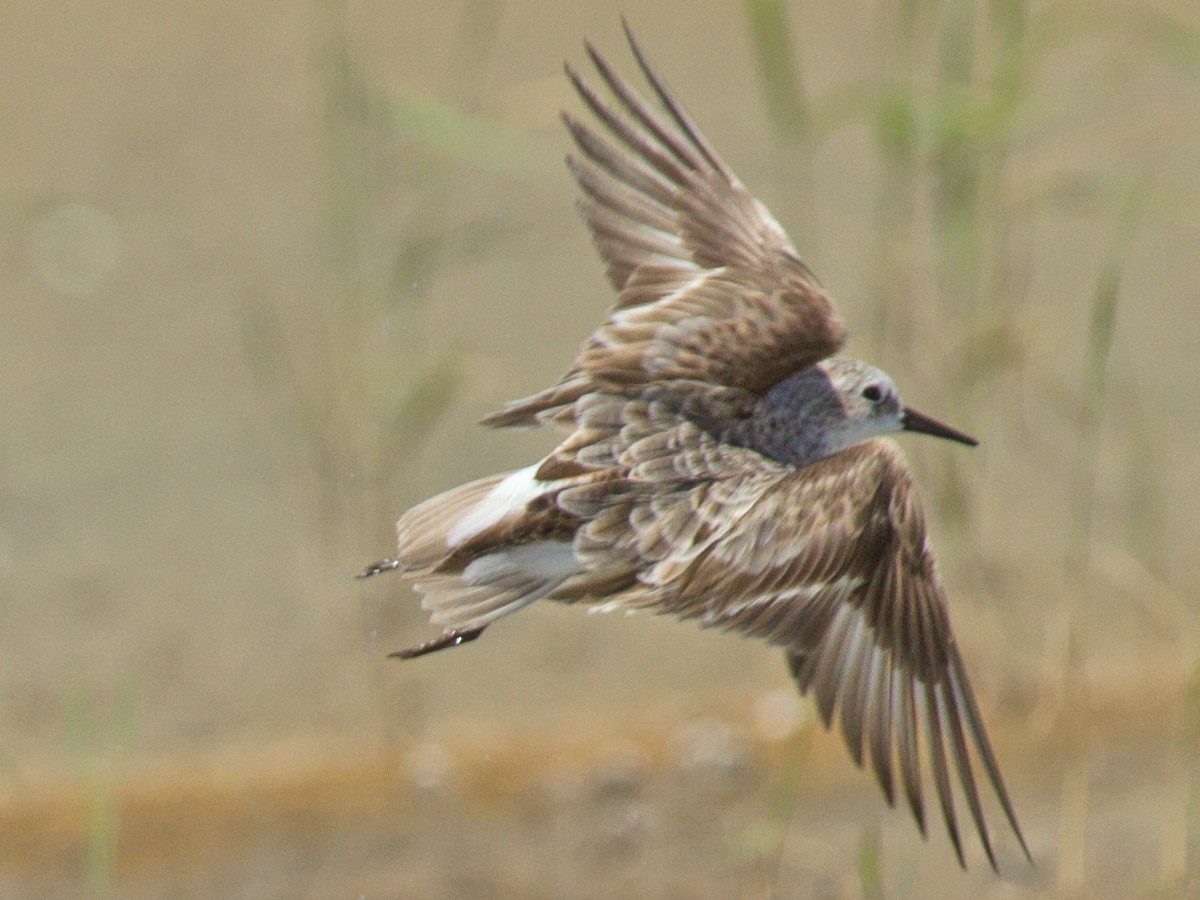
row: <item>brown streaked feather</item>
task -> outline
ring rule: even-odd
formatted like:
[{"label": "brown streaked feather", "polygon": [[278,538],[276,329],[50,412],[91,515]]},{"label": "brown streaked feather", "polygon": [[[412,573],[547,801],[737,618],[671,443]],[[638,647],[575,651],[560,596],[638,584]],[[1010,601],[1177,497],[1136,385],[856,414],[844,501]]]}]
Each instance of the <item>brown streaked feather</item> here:
[{"label": "brown streaked feather", "polygon": [[[896,444],[882,438],[865,442],[797,470],[779,466],[751,452],[723,445],[682,419],[666,431],[670,415],[649,403],[642,412],[662,432],[642,436],[635,427],[615,440],[624,448],[616,451],[636,483],[640,466],[662,489],[623,497],[607,521],[584,524],[576,535],[576,553],[586,559],[637,558],[639,582],[604,602],[630,608],[645,608],[756,637],[785,648],[800,689],[813,695],[825,724],[837,723],[854,760],[862,766],[865,754],[889,804],[894,802],[894,761],[914,818],[924,833],[922,739],[941,815],[960,862],[964,854],[953,800],[952,771],[990,864],[997,865],[973,767],[980,764],[1016,837],[1026,847],[976,706],[949,624],[945,596],[906,463]],[[693,470],[645,467],[660,456],[697,461]],[[638,412],[624,404],[633,421]]]},{"label": "brown streaked feather", "polygon": [[662,108],[661,112],[629,86],[590,45],[588,55],[624,114],[615,109],[568,66],[567,75],[600,127],[599,131],[566,113],[563,118],[580,152],[567,162],[582,191],[581,210],[619,296],[609,320],[595,332],[558,385],[512,404],[483,420],[490,426],[533,425],[556,416],[593,390],[630,395],[649,384],[683,378],[760,393],[783,377],[835,353],[845,340],[845,326],[808,267],[801,261],[782,227],[724,164],[650,65],[630,34],[635,57]]}]

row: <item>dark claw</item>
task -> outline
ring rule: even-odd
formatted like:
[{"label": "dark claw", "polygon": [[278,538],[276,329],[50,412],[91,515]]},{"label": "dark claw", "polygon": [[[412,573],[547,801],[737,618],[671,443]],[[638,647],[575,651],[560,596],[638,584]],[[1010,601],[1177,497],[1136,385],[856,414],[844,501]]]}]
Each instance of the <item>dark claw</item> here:
[{"label": "dark claw", "polygon": [[461,645],[472,641],[479,637],[485,627],[463,630],[450,630],[435,638],[413,647],[388,654],[389,658],[410,659],[440,650]]},{"label": "dark claw", "polygon": [[400,560],[393,558],[389,558],[373,563],[356,576],[357,579],[364,579],[373,576],[382,572],[397,569],[400,565]]}]

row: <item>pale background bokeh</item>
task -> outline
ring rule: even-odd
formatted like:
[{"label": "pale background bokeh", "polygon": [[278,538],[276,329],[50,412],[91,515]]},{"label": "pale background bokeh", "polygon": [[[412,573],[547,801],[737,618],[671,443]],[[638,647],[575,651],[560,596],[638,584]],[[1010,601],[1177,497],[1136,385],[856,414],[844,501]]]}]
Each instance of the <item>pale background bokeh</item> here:
[{"label": "pale background bokeh", "polygon": [[[904,347],[876,330],[890,293],[878,243],[885,175],[866,97],[880,97],[899,7],[938,24],[972,7],[981,48],[990,36],[987,4],[794,3],[785,7],[794,59],[822,124],[810,172],[768,111],[745,4],[368,3],[6,3],[0,10],[0,297],[0,890],[7,896],[395,896],[870,895],[873,828],[888,896],[996,895],[1197,891],[1194,771],[1200,463],[1195,266],[1200,237],[1200,13],[1193,4],[1033,4],[1028,27],[1042,36],[992,193],[1007,211],[1019,303],[994,315],[947,319],[928,236],[901,250],[910,283]],[[961,876],[936,823],[927,847],[817,728],[788,733],[790,684],[776,651],[651,617],[595,617],[547,605],[497,626],[473,647],[402,665],[385,654],[430,636],[413,597],[387,577],[361,585],[352,574],[391,549],[390,521],[412,502],[474,477],[525,464],[549,448],[550,434],[486,433],[472,423],[502,403],[554,381],[611,298],[575,209],[558,109],[579,107],[560,71],[564,57],[583,68],[585,36],[632,76],[619,24],[621,13],[727,161],[788,227],[853,326],[850,351],[886,363],[913,404],[980,434],[979,452],[905,439],[927,493],[964,650],[1040,868],[1030,874],[1001,833],[1005,881],[990,874],[973,844],[971,872]],[[1098,282],[1114,245],[1125,255],[1102,412],[1087,406],[1086,343]],[[916,40],[916,103],[936,85],[936,40]],[[1087,575],[1070,573],[1075,528],[1090,515]],[[968,390],[955,384],[996,344],[1002,361]],[[1142,197],[1131,238],[1121,239],[1128,194]],[[968,486],[967,514],[945,482],[949,466]],[[1084,675],[1064,674],[1069,632]],[[921,236],[934,216],[926,198],[913,213]]]}]

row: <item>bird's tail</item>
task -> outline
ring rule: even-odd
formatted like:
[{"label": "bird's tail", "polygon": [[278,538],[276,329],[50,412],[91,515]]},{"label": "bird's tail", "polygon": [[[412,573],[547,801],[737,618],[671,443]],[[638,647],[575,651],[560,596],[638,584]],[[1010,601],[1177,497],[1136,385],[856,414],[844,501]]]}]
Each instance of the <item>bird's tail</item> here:
[{"label": "bird's tail", "polygon": [[431,623],[444,628],[439,638],[395,655],[414,656],[470,641],[492,622],[548,594],[581,569],[569,540],[516,536],[530,503],[549,487],[535,478],[536,465],[526,469],[481,479],[426,500],[405,514],[397,523],[398,555],[369,566],[359,578],[398,569],[423,596],[422,606],[430,612]]},{"label": "bird's tail", "polygon": [[398,555],[374,562],[356,576],[360,579],[371,577],[386,571],[398,570],[407,575],[436,568],[453,550],[449,537],[455,526],[511,472],[477,480],[430,498],[406,512],[396,524]]}]

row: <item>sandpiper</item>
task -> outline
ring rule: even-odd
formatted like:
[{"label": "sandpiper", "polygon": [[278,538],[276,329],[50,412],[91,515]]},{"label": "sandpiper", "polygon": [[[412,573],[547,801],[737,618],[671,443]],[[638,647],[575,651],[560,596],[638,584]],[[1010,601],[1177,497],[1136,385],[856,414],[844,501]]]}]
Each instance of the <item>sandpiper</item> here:
[{"label": "sandpiper", "polygon": [[395,569],[412,581],[441,636],[391,655],[407,659],[474,640],[496,620],[542,598],[609,609],[646,609],[749,635],[783,648],[800,692],[811,695],[827,727],[836,719],[856,764],[867,758],[890,806],[900,785],[921,832],[925,834],[923,754],[959,864],[965,865],[951,782],[953,771],[988,860],[997,867],[971,760],[981,767],[1023,852],[1030,857],[950,628],[946,597],[909,467],[889,434],[911,430],[974,446],[974,439],[904,404],[891,377],[867,363],[835,355],[846,340],[844,323],[776,220],[724,163],[662,81],[626,27],[632,53],[662,109],[657,109],[619,77],[589,43],[587,53],[617,105],[605,100],[568,65],[565,72],[601,129],[562,114],[579,152],[566,160],[583,193],[579,204],[618,299],[559,383],[486,417],[490,427],[558,425],[568,434],[544,459],[518,471],[477,480],[423,502],[398,520],[398,554],[367,567],[360,578]]}]

